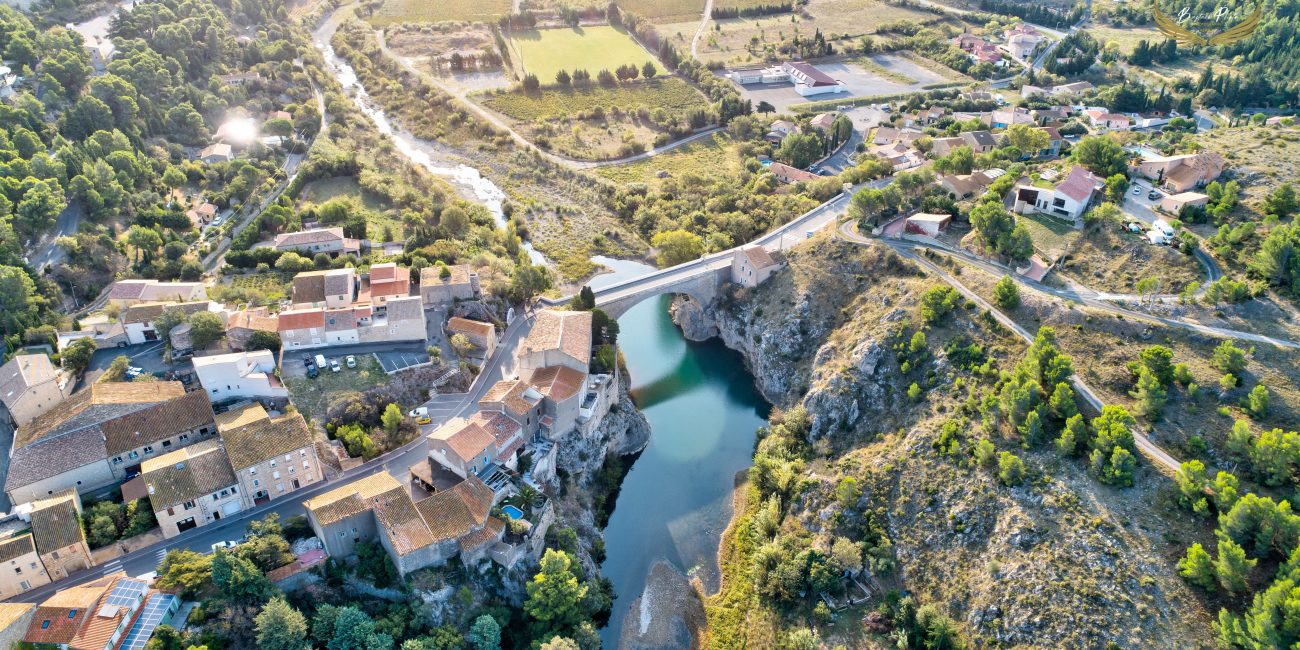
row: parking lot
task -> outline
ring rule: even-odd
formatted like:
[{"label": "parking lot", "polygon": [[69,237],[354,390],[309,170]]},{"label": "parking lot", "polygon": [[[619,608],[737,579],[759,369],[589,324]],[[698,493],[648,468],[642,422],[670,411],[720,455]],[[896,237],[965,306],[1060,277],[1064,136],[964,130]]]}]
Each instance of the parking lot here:
[{"label": "parking lot", "polygon": [[778,113],[787,112],[790,106],[801,103],[827,100],[831,101],[920,91],[927,85],[952,81],[902,56],[887,54],[878,54],[871,57],[873,62],[896,76],[891,78],[875,73],[857,64],[835,61],[814,64],[816,68],[844,84],[846,92],[824,94],[805,97],[798,94],[791,83],[785,83],[737,85],[743,96],[756,104],[763,100],[772,105]]},{"label": "parking lot", "polygon": [[391,373],[411,367],[429,363],[430,359],[426,352],[381,352],[373,353],[386,373]]}]

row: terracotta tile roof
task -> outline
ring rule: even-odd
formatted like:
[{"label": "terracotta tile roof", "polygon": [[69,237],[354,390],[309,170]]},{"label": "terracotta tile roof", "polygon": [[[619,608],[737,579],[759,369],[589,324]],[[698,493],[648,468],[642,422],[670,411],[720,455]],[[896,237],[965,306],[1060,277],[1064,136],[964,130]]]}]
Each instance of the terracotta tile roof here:
[{"label": "terracotta tile roof", "polygon": [[584,364],[589,364],[592,329],[592,313],[587,311],[565,312],[543,310],[537,314],[536,320],[522,346],[525,353],[549,350],[558,350]]},{"label": "terracotta tile roof", "polygon": [[10,405],[15,404],[28,389],[56,379],[58,374],[49,358],[46,354],[20,354],[14,356],[0,368],[0,401]]},{"label": "terracotta tile roof", "polygon": [[89,388],[76,393],[63,403],[61,408],[43,414],[18,431],[15,444],[19,447],[26,446],[38,440],[51,437],[110,420],[185,395],[184,385],[179,382],[110,382],[92,384]]},{"label": "terracotta tile roof", "polygon": [[471,267],[467,265],[446,266],[450,273],[449,277],[445,279],[440,278],[440,268],[436,266],[423,267],[420,272],[420,286],[427,286],[466,284],[470,282]]},{"label": "terracotta tile roof", "polygon": [[60,645],[71,643],[80,629],[94,614],[95,606],[117,580],[117,576],[109,576],[89,583],[60,590],[38,606],[24,641],[31,643]]},{"label": "terracotta tile roof", "polygon": [[399,555],[405,555],[433,544],[435,540],[429,528],[405,487],[399,486],[371,499],[371,505],[378,524],[388,538],[393,549]]},{"label": "terracotta tile roof", "polygon": [[1071,170],[1066,179],[1055,187],[1055,190],[1076,201],[1086,202],[1095,190],[1104,183],[1101,179],[1084,168],[1076,165]]},{"label": "terracotta tile roof", "polygon": [[497,412],[479,412],[473,416],[472,421],[492,435],[498,448],[504,447],[520,434],[522,427],[520,423],[506,414]]},{"label": "terracotta tile roof", "polygon": [[484,394],[480,401],[480,406],[487,404],[501,404],[506,412],[517,417],[521,417],[536,407],[542,397],[540,393],[534,389],[530,391],[531,386],[526,382],[519,380],[504,380],[496,383]]},{"label": "terracotta tile roof", "polygon": [[276,236],[274,244],[276,248],[296,247],[335,241],[342,241],[344,237],[344,231],[342,227],[328,228],[302,231],[290,233],[283,233]]},{"label": "terracotta tile roof", "polygon": [[212,156],[231,157],[233,150],[229,144],[221,143],[217,143],[209,146],[201,150],[198,157],[201,158],[207,158]]},{"label": "terracotta tile roof", "polygon": [[769,166],[769,170],[779,178],[788,182],[804,182],[816,180],[820,178],[818,175],[780,162],[774,162]]},{"label": "terracotta tile roof", "polygon": [[98,425],[91,425],[58,435],[49,437],[13,450],[10,460],[10,470],[6,478],[5,490],[10,491],[98,462],[106,462],[107,455],[104,444],[103,435]]},{"label": "terracotta tile roof", "polygon": [[103,423],[101,427],[106,438],[105,445],[107,454],[111,456],[129,451],[212,423],[214,418],[210,402],[205,391],[200,390],[187,393],[180,397]]},{"label": "terracotta tile roof", "polygon": [[362,478],[305,501],[304,505],[321,525],[328,525],[369,509],[368,500],[395,488],[402,488],[401,484],[389,474],[381,471],[367,477]]},{"label": "terracotta tile roof", "polygon": [[488,518],[495,496],[492,490],[476,477],[472,475],[449,490],[438,492],[416,504],[417,509],[426,523],[433,539],[440,541],[455,539],[472,532],[476,528],[485,524]]},{"label": "terracotta tile roof", "polygon": [[505,522],[495,517],[490,517],[483,527],[460,538],[459,545],[462,552],[471,552],[479,549],[500,539],[505,529]]},{"label": "terracotta tile roof", "polygon": [[428,435],[430,440],[442,440],[462,461],[469,463],[495,443],[495,437],[481,426],[473,421],[459,419],[448,422]]},{"label": "terracotta tile roof", "polygon": [[338,331],[355,330],[357,327],[357,316],[353,309],[348,308],[344,309],[337,309],[325,311],[324,315],[326,331]]},{"label": "terracotta tile roof", "polygon": [[410,294],[410,269],[406,267],[400,267],[393,263],[373,265],[370,270],[370,292],[372,298],[386,298],[392,296],[406,296]]},{"label": "terracotta tile roof", "polygon": [[495,338],[495,327],[490,323],[463,318],[457,316],[448,320],[447,329],[452,332],[462,333],[475,336],[484,339]]},{"label": "terracotta tile roof", "polygon": [[224,448],[218,440],[207,440],[143,462],[142,474],[149,489],[149,497],[155,511],[200,498],[236,484],[236,479]]},{"label": "terracotta tile roof", "polygon": [[323,309],[314,309],[283,311],[278,314],[277,331],[282,332],[310,328],[323,328],[325,323],[325,313]]},{"label": "terracotta tile roof", "polygon": [[69,488],[53,496],[34,502],[31,514],[32,533],[37,549],[44,554],[85,541],[80,519],[75,488]]},{"label": "terracotta tile roof", "polygon": [[109,292],[108,298],[111,300],[125,300],[138,299],[145,288],[152,281],[148,280],[122,280],[114,283]]},{"label": "terracotta tile roof", "polygon": [[306,304],[323,302],[325,298],[325,291],[324,272],[317,271],[300,273],[293,278],[292,285],[292,303],[297,304]]},{"label": "terracotta tile roof", "polygon": [[[255,403],[256,408],[261,411],[263,417],[247,422],[239,422],[233,426],[219,428],[232,468],[239,471],[275,457],[279,457],[312,446],[312,435],[302,415],[296,412],[271,418]],[[296,454],[292,461],[298,461]]]},{"label": "terracotta tile roof", "polygon": [[536,387],[539,392],[557,402],[563,402],[578,394],[583,389],[585,382],[585,374],[566,366],[550,366],[535,370],[529,379],[529,383]]},{"label": "terracotta tile roof", "polygon": [[6,562],[35,552],[35,547],[32,533],[27,533],[0,540],[0,562]]},{"label": "terracotta tile roof", "polygon": [[237,328],[273,332],[278,330],[278,317],[268,314],[266,307],[259,307],[232,313],[227,320],[227,331]]},{"label": "terracotta tile roof", "polygon": [[773,259],[766,249],[761,246],[747,246],[741,250],[751,265],[756,269],[762,269],[776,264]]}]

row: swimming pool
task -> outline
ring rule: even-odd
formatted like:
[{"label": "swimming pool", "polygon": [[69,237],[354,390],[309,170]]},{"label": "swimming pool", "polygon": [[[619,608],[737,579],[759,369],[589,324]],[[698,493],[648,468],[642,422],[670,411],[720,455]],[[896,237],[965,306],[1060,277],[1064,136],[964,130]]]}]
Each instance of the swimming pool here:
[{"label": "swimming pool", "polygon": [[520,509],[512,505],[506,505],[502,507],[502,511],[509,517],[516,520],[523,518],[524,514]]}]

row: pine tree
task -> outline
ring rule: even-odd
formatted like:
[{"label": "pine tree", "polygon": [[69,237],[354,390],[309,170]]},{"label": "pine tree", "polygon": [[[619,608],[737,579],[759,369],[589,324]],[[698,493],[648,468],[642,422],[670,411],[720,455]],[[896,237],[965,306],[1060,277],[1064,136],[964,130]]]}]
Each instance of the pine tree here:
[{"label": "pine tree", "polygon": [[306,650],[309,646],[306,640],[307,632],[307,625],[305,617],[282,598],[278,597],[268,602],[261,612],[254,619],[257,632],[257,647],[261,650]]},{"label": "pine tree", "polygon": [[1221,535],[1218,544],[1218,556],[1214,564],[1215,574],[1221,587],[1229,593],[1239,593],[1245,590],[1248,584],[1250,573],[1257,564],[1257,560],[1252,558],[1248,559],[1243,548],[1226,536]]},{"label": "pine tree", "polygon": [[1217,581],[1216,572],[1213,560],[1200,543],[1194,543],[1187,551],[1185,557],[1178,561],[1179,575],[1192,584],[1196,585],[1207,591],[1214,591]]}]

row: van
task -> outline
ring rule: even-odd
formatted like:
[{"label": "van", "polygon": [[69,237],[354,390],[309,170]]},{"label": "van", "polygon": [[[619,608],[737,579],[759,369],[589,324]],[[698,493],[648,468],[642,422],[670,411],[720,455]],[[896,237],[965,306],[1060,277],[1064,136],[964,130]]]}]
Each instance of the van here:
[{"label": "van", "polygon": [[326,358],[321,354],[317,354],[315,357],[315,365],[319,368],[327,368],[327,363]]},{"label": "van", "polygon": [[422,406],[414,409],[408,412],[408,416],[413,417],[423,417],[428,415],[428,408]]}]

